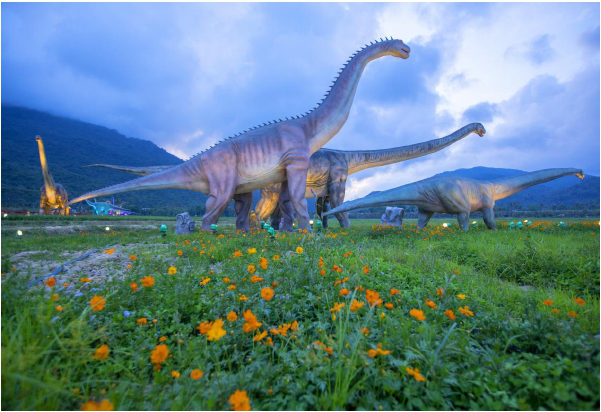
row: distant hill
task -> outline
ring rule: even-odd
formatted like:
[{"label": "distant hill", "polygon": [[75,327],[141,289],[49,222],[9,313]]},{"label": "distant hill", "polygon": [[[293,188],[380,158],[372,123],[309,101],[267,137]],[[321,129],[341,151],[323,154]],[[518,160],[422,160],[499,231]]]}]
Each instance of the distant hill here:
[{"label": "distant hill", "polygon": [[[2,149],[1,179],[2,207],[24,207],[37,209],[39,205],[39,190],[43,184],[36,135],[42,136],[50,171],[55,181],[64,185],[70,198],[104,187],[130,180],[138,176],[106,169],[86,168],[81,166],[97,163],[140,166],[179,164],[183,161],[167,152],[150,141],[128,137],[108,128],[20,107],[1,105],[2,129],[1,137]],[[115,195],[115,203],[139,211],[143,208],[150,208],[153,213],[172,215],[185,211],[199,214],[203,211],[207,196],[196,192],[175,189],[131,192]]]}]

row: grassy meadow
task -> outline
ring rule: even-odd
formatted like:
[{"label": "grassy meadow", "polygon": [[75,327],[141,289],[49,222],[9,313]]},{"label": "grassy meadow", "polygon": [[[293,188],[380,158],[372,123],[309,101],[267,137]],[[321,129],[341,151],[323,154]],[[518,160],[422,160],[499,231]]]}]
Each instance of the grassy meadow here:
[{"label": "grassy meadow", "polygon": [[[352,221],[353,227],[343,230],[332,220],[330,230],[314,233],[279,233],[272,239],[267,232],[235,233],[231,219],[221,221],[216,234],[197,232],[188,236],[173,235],[174,219],[165,219],[170,233],[161,238],[158,220],[81,219],[77,217],[8,217],[2,224],[2,409],[139,410],[322,410],[474,409],[479,410],[599,410],[599,327],[600,246],[598,220],[567,219],[567,227],[558,227],[559,221],[537,221],[521,230],[509,228],[507,221],[498,221],[499,231],[489,231],[481,220],[467,232],[460,231],[455,220],[447,229],[437,220],[421,231],[409,220],[402,230],[377,227],[377,221]],[[98,251],[31,285],[27,284],[93,249]]]}]

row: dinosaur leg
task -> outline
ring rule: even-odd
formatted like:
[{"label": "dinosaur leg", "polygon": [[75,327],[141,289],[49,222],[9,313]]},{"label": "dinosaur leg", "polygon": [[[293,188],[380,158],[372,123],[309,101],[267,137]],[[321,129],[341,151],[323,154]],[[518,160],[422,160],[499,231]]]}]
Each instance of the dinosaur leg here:
[{"label": "dinosaur leg", "polygon": [[279,230],[286,231],[293,231],[294,213],[292,203],[290,199],[288,187],[288,181],[284,181],[281,186],[279,198],[279,205],[278,203],[280,213],[283,218],[283,222]]},{"label": "dinosaur leg", "polygon": [[[330,204],[332,208],[340,206],[344,201],[345,193],[345,189],[346,179],[334,182],[329,185],[329,190]],[[347,212],[335,214],[335,215],[339,222],[341,227],[349,227],[351,226],[349,218]]]},{"label": "dinosaur leg", "polygon": [[236,230],[240,230],[248,232],[250,228],[249,214],[252,203],[253,194],[250,191],[249,193],[239,194],[234,195],[234,208],[236,216]]},{"label": "dinosaur leg", "polygon": [[[300,159],[286,168],[288,193],[290,200],[298,218],[298,225],[299,229],[311,231],[307,203],[305,197],[307,175],[309,160],[307,155],[307,159]],[[281,212],[285,213],[284,208]]]},{"label": "dinosaur leg", "polygon": [[433,212],[426,211],[418,208],[418,221],[417,225],[419,229],[422,229],[427,225],[433,214]]},{"label": "dinosaur leg", "polygon": [[469,212],[462,212],[457,215],[457,220],[461,229],[461,230],[465,231],[469,230]]},{"label": "dinosaur leg", "polygon": [[328,211],[327,200],[326,202],[326,197],[318,197],[316,201],[316,212],[322,221],[322,226],[324,229],[328,227],[328,216],[323,216],[323,213]]},{"label": "dinosaur leg", "polygon": [[494,217],[494,211],[492,207],[488,208],[485,208],[481,210],[483,217],[484,222],[488,228],[492,230],[496,230],[496,225]]},{"label": "dinosaur leg", "polygon": [[282,216],[281,210],[279,206],[279,202],[275,205],[275,209],[271,215],[270,222],[270,226],[275,230],[279,230],[280,224],[280,223]]}]

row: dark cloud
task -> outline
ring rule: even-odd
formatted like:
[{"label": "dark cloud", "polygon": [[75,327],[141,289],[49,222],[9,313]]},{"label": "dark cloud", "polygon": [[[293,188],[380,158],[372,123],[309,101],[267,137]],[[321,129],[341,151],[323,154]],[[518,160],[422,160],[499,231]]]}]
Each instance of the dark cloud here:
[{"label": "dark cloud", "polygon": [[492,104],[488,102],[484,102],[473,106],[467,109],[463,114],[462,119],[462,123],[469,123],[476,122],[485,123],[492,122],[494,114],[496,113],[496,104]]}]

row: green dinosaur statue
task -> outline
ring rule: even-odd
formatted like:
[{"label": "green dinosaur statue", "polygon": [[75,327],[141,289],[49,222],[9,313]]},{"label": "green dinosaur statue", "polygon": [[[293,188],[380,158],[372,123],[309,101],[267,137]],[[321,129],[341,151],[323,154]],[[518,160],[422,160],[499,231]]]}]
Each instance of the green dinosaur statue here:
[{"label": "green dinosaur statue", "polygon": [[175,167],[127,182],[91,192],[76,198],[69,203],[75,203],[94,197],[130,191],[175,188],[199,191],[210,196],[206,203],[206,212],[203,217],[201,229],[208,230],[216,222],[233,197],[237,216],[237,229],[249,230],[248,218],[252,197],[252,191],[273,184],[282,182],[281,195],[289,199],[299,218],[299,228],[310,230],[309,217],[305,198],[306,180],[310,156],[331,139],[341,128],[348,118],[359,80],[367,64],[378,57],[391,56],[405,59],[409,57],[410,49],[400,40],[386,39],[365,46],[350,58],[320,104],[305,115],[258,126],[226,140]]},{"label": "green dinosaur statue", "polygon": [[119,206],[114,205],[113,203],[107,202],[99,202],[94,199],[94,203],[92,203],[87,200],[86,199],[86,203],[92,207],[94,215],[109,215],[111,210],[115,211],[124,212],[130,212],[130,211]]},{"label": "green dinosaur statue", "polygon": [[55,183],[53,178],[48,169],[44,146],[41,136],[36,136],[36,140],[38,144],[40,159],[44,181],[44,185],[40,188],[40,204],[39,215],[51,214],[51,210],[55,210],[61,215],[68,215],[70,209],[68,206],[68,197],[66,189],[61,184]]},{"label": "green dinosaur statue", "polygon": [[[317,215],[322,216],[322,212],[326,207],[326,203],[329,199],[332,208],[338,207],[344,202],[346,181],[348,176],[368,168],[378,167],[427,155],[443,149],[474,133],[482,136],[487,132],[481,123],[471,123],[445,137],[411,145],[381,150],[357,151],[347,151],[327,149],[321,149],[311,156],[307,178],[307,189],[305,194],[307,198],[316,196]],[[258,221],[267,220],[268,216],[272,216],[272,226],[278,225],[281,213],[278,209],[279,185],[275,185],[261,189],[261,198],[254,209]],[[350,227],[350,222],[347,212],[335,215],[342,227]],[[292,225],[291,208],[286,214],[283,208],[285,226]],[[323,226],[327,228],[327,217],[322,217]]]},{"label": "green dinosaur statue", "polygon": [[[312,192],[317,198],[317,212],[320,217],[329,197],[332,208],[343,204],[345,193],[345,184],[348,176],[362,170],[403,161],[427,155],[443,149],[473,133],[483,136],[486,132],[484,126],[479,123],[471,123],[443,138],[436,139],[421,143],[389,149],[365,151],[346,151],[327,149],[320,149],[311,156],[308,169],[305,198],[311,197]],[[255,208],[255,225],[271,216],[272,218],[271,226],[278,230],[281,216],[280,208],[278,203],[281,184],[276,184],[261,189],[261,197]],[[95,164],[83,167],[101,167],[141,175],[149,175],[173,167],[169,165],[161,166],[136,167],[101,164]],[[349,227],[350,223],[347,212],[336,215],[341,227]],[[287,217],[285,227],[290,228],[292,217],[290,211]],[[323,227],[327,228],[328,217],[323,217]]]},{"label": "green dinosaur statue", "polygon": [[401,205],[416,205],[418,209],[418,228],[424,228],[434,213],[456,214],[459,225],[462,230],[468,230],[470,212],[481,211],[484,222],[490,230],[496,230],[493,207],[496,201],[526,189],[531,186],[547,182],[565,176],[574,175],[584,179],[583,170],[571,168],[555,168],[537,171],[508,178],[504,178],[491,181],[478,181],[468,178],[452,176],[437,176],[433,177],[367,196],[363,198],[347,202],[323,214],[327,215],[344,212],[358,208]]}]

